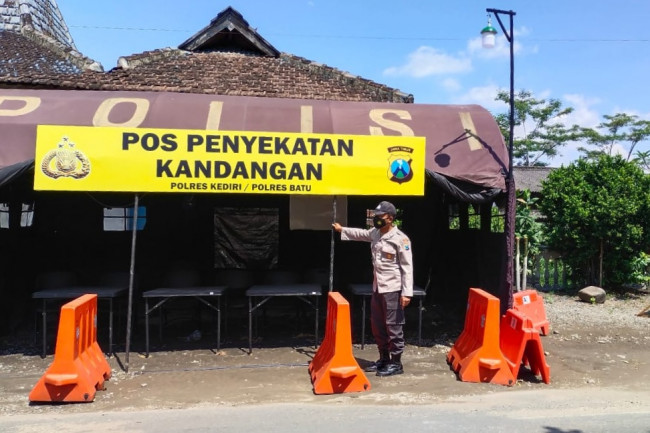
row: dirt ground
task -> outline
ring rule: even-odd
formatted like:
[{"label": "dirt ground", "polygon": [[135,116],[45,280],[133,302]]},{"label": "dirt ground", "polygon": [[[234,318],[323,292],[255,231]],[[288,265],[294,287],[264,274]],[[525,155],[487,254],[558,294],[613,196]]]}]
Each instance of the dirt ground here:
[{"label": "dirt ground", "polygon": [[[184,341],[192,327],[176,326],[177,333],[167,332],[161,343],[156,332],[152,332],[151,355],[145,358],[142,331],[135,333],[126,371],[126,356],[122,343],[109,361],[114,373],[92,403],[60,405],[28,403],[28,394],[53,360],[52,349],[46,358],[40,358],[39,338],[31,332],[3,338],[0,350],[0,416],[16,414],[93,412],[197,407],[207,405],[242,405],[264,403],[322,403],[333,402],[349,404],[429,404],[471,395],[517,392],[521,390],[583,390],[588,393],[595,388],[647,392],[650,379],[650,317],[635,315],[650,304],[650,293],[638,292],[623,299],[609,298],[603,305],[592,305],[577,301],[575,296],[543,295],[551,327],[550,335],[542,337],[546,360],[551,369],[551,383],[547,384],[523,370],[513,387],[459,381],[446,362],[446,355],[462,329],[462,312],[430,304],[424,313],[422,343],[417,345],[417,313],[414,307],[409,312],[407,331],[407,347],[403,359],[406,374],[385,378],[368,375],[372,388],[366,392],[331,395],[314,395],[307,367],[315,352],[309,330],[313,319],[308,316],[301,319],[279,316],[260,319],[252,354],[248,355],[246,322],[233,317],[229,320],[221,350],[214,349],[214,336],[205,331],[199,341]],[[369,333],[363,351],[359,343],[358,330],[355,330],[354,355],[362,367],[377,358],[377,352]],[[358,310],[353,309],[353,323],[359,323]],[[326,324],[323,317],[321,335]]]}]

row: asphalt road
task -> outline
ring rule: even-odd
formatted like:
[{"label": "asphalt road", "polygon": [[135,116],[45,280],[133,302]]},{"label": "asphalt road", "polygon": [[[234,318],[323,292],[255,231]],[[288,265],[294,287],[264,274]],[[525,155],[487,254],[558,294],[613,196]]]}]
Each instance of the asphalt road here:
[{"label": "asphalt road", "polygon": [[460,432],[591,433],[650,433],[650,394],[626,391],[594,390],[587,395],[571,390],[555,390],[469,396],[430,405],[371,405],[353,404],[346,398],[326,404],[285,404],[222,406],[213,405],[188,409],[71,413],[66,413],[66,405],[60,406],[60,412],[7,416],[0,418],[0,432],[28,433],[63,431],[68,433],[95,432],[206,432],[210,431],[246,433],[276,433],[299,432],[326,433],[351,432]]}]

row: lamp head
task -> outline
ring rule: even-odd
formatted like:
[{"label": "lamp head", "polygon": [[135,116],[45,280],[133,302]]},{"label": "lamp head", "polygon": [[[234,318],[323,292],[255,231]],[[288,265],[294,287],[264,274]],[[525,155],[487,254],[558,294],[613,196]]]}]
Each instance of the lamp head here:
[{"label": "lamp head", "polygon": [[491,21],[491,17],[488,13],[488,25],[482,29],[481,33],[482,39],[482,46],[485,48],[494,48],[496,44],[496,38],[497,30],[492,26]]}]

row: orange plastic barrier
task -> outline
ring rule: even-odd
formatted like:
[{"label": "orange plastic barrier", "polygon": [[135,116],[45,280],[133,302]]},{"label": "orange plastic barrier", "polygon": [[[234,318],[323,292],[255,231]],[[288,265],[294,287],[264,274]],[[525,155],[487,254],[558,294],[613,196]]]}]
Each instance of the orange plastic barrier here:
[{"label": "orange plastic barrier", "polygon": [[500,346],[503,353],[507,360],[514,377],[517,378],[522,364],[526,364],[534,375],[541,376],[545,383],[550,383],[550,368],[546,362],[540,336],[538,330],[534,328],[532,320],[521,312],[514,309],[508,309],[502,318],[501,323],[501,329]]},{"label": "orange plastic barrier", "polygon": [[111,377],[111,369],[102,352],[97,342],[97,294],[86,294],[62,306],[59,322],[55,352],[53,362],[29,394],[29,401],[34,402],[93,402],[97,390],[104,390],[104,381]]},{"label": "orange plastic barrier", "polygon": [[549,335],[550,325],[546,315],[542,297],[538,295],[537,291],[533,290],[524,290],[513,294],[513,308],[518,311],[522,312],[532,320],[533,327],[539,331],[541,335]]},{"label": "orange plastic barrier", "polygon": [[486,382],[512,386],[515,382],[515,378],[500,348],[499,341],[500,309],[499,299],[481,289],[471,288],[469,294],[464,329],[448,354],[447,359],[453,370],[457,373],[460,380],[468,382]]},{"label": "orange plastic barrier", "polygon": [[309,370],[313,385],[315,394],[327,394],[364,391],[372,389],[370,383],[354,357],[352,351],[352,337],[350,315],[350,307],[348,302],[339,292],[330,292],[328,296],[328,305],[325,335],[322,343],[309,366]]}]

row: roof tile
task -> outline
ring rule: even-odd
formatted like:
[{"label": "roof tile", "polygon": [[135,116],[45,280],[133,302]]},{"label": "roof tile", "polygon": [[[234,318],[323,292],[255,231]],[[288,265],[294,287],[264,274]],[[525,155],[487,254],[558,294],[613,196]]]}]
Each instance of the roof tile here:
[{"label": "roof tile", "polygon": [[[413,96],[395,89],[301,57],[278,52],[244,21],[239,13],[228,7],[208,26],[187,42],[194,47],[191,51],[174,48],[163,48],[119,58],[117,67],[103,74],[100,65],[76,52],[71,46],[65,46],[42,34],[22,28],[20,33],[0,30],[0,58],[9,60],[0,62],[0,87],[43,87],[65,89],[152,91],[164,91],[229,95],[350,101],[363,101],[409,103],[413,102]],[[230,43],[227,38],[219,38],[219,34],[229,29],[220,29],[231,21],[235,23],[235,27],[250,43]]]}]

